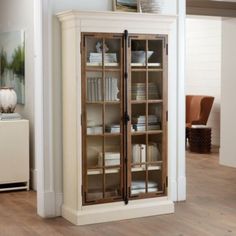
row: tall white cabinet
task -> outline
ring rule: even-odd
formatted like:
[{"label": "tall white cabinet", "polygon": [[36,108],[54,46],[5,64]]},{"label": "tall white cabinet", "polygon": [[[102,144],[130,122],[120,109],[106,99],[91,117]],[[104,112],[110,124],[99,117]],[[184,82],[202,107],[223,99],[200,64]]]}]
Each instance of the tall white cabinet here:
[{"label": "tall white cabinet", "polygon": [[[132,101],[131,89],[133,85],[130,80],[127,84],[125,80],[135,74],[136,86],[146,85],[146,93],[155,91],[153,85],[157,84],[161,87],[165,85],[165,94],[170,94],[176,87],[176,16],[160,16],[153,14],[105,12],[89,12],[70,11],[57,14],[62,24],[62,62],[63,84],[63,183],[64,200],[61,215],[76,225],[80,225],[141,217],[171,213],[174,212],[173,198],[176,194],[175,180],[176,176],[176,155],[172,148],[176,127],[176,122],[172,119],[168,120],[168,115],[175,115],[176,103],[174,96],[153,97],[148,99],[142,96],[142,101]],[[134,127],[140,127],[131,123],[132,116],[137,115],[142,107],[147,118],[152,117],[155,121],[155,114],[150,111],[161,110],[163,115],[160,115],[160,124],[150,125],[146,122],[146,132],[135,133]],[[152,153],[160,158],[163,154],[163,159],[158,160],[154,158],[152,164],[146,156],[139,166],[132,163],[132,145],[138,148],[142,142],[147,142],[144,155],[150,155],[148,139],[150,135],[152,143]],[[100,50],[96,48],[97,42],[101,43],[100,48],[104,52],[105,45],[119,51],[119,59],[110,63],[105,54],[99,58],[103,61],[102,65],[96,62],[98,54],[87,53],[84,44],[92,45],[90,50]],[[115,96],[110,96],[110,101],[105,98],[106,87],[105,82],[106,78],[110,78],[111,82],[115,73],[119,80],[120,91]],[[130,63],[132,55],[132,49],[125,49],[130,42],[135,48],[143,47],[142,51],[146,51],[146,58],[143,63]],[[100,78],[104,90],[103,95],[88,88],[88,84],[95,80],[99,83]],[[136,189],[132,192],[132,175],[137,176],[138,183],[143,177],[145,184],[141,192]],[[107,151],[104,142],[121,146],[118,153]],[[106,116],[118,124],[108,124],[115,132],[107,131]],[[116,181],[119,174],[117,187],[109,191],[106,184]],[[100,194],[91,190],[97,189],[100,183],[103,190]],[[150,50],[158,54],[148,61]],[[149,187],[149,176],[157,185]],[[105,163],[113,163],[117,167],[107,168]],[[103,125],[94,127],[94,123],[100,120]],[[127,32],[133,36],[132,40],[127,40]],[[87,80],[87,73],[96,78]],[[99,155],[101,159],[98,163],[93,160]],[[87,57],[95,56],[95,62]],[[118,120],[117,115],[122,117],[122,122]],[[100,152],[91,147],[97,146]],[[94,102],[93,93],[97,96]],[[106,108],[110,108],[110,112],[106,112]],[[144,116],[141,111],[139,118]],[[91,93],[89,99],[86,93]],[[129,105],[124,101],[130,100]],[[91,183],[92,189],[87,186]],[[104,143],[99,147],[99,142]],[[156,148],[160,145],[160,151]],[[119,156],[119,160],[113,160]],[[88,165],[97,166],[92,168]]]}]

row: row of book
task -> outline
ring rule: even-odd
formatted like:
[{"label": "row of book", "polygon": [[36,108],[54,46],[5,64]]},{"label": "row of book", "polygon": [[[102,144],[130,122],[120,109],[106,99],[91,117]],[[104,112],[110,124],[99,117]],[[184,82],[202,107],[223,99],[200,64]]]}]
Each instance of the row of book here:
[{"label": "row of book", "polygon": [[[132,162],[134,163],[138,163],[153,162],[161,160],[161,156],[157,143],[149,143],[148,146],[148,157],[146,158],[147,145],[145,144],[133,144],[132,147]],[[136,166],[141,166],[140,164]]]},{"label": "row of book", "polygon": [[[133,83],[132,86],[131,90],[132,94],[132,100],[145,100],[146,98],[146,84],[144,83]],[[148,83],[148,99],[158,99],[160,98],[160,94],[158,90],[158,85],[155,83]]]},{"label": "row of book", "polygon": [[[87,101],[92,102],[98,101],[102,101],[103,99],[103,87],[102,78],[100,77],[96,78],[92,77],[94,78],[88,78],[87,81]],[[119,100],[118,96],[119,92],[118,85],[118,79],[116,78],[110,77],[106,77],[105,80],[105,101],[117,101]]]}]

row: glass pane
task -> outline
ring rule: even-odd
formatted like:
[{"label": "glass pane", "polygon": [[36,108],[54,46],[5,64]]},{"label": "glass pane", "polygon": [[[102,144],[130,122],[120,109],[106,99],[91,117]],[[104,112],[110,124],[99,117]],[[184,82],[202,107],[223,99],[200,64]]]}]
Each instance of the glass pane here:
[{"label": "glass pane", "polygon": [[146,193],[146,171],[132,171],[132,175],[131,188],[131,195],[138,195],[144,193]]},{"label": "glass pane", "polygon": [[162,128],[162,103],[157,103],[153,104],[148,104],[148,130],[161,130]]},{"label": "glass pane", "polygon": [[120,177],[120,169],[118,168],[116,169],[106,169],[105,182],[105,196],[106,198],[117,197],[121,195],[121,189],[120,182],[121,184]]},{"label": "glass pane", "polygon": [[106,104],[105,107],[105,132],[108,133],[120,133],[121,131],[120,125],[121,119],[121,114],[120,116],[121,111],[120,108],[120,104]]},{"label": "glass pane", "polygon": [[[146,52],[146,40],[132,40],[131,43],[131,66],[134,67],[141,67],[146,66],[147,63],[146,62],[147,55]],[[150,53],[148,53],[148,58],[150,55]]]},{"label": "glass pane", "polygon": [[121,86],[120,73],[118,72],[106,72],[105,77],[105,84],[104,88],[105,92],[105,101],[111,101],[113,102],[118,101],[116,102],[120,101],[121,97]]},{"label": "glass pane", "polygon": [[148,135],[148,162],[150,163],[157,162],[161,162],[162,160],[162,134],[152,134]]},{"label": "glass pane", "polygon": [[132,154],[132,158],[131,162],[132,166],[132,169],[136,167],[141,167],[145,168],[145,164],[141,164],[146,162],[146,135],[142,135],[138,136],[132,136]]},{"label": "glass pane", "polygon": [[87,163],[88,169],[92,168],[101,167],[103,166],[103,138],[99,136],[95,136],[93,137],[89,136],[87,139]]},{"label": "glass pane", "polygon": [[102,134],[103,132],[103,106],[99,104],[87,104],[87,135]]},{"label": "glass pane", "polygon": [[[87,181],[87,195],[86,200],[88,201],[92,201],[99,200],[103,198],[103,175],[89,175]],[[101,172],[102,174],[102,170],[98,170]]]},{"label": "glass pane", "polygon": [[99,67],[103,66],[103,39],[101,38],[90,37],[86,37],[86,41],[87,59],[87,66],[94,67]]},{"label": "glass pane", "polygon": [[162,86],[162,72],[149,72],[148,75],[148,98],[149,100],[153,100],[162,99],[163,95]]},{"label": "glass pane", "polygon": [[121,141],[120,136],[114,136],[112,137],[106,137],[105,140],[105,150],[104,161],[105,167],[113,166],[117,166],[121,165]]},{"label": "glass pane", "polygon": [[87,90],[86,88],[87,94],[87,102],[93,102],[102,101],[103,99],[103,88],[102,73],[100,72],[87,72],[86,77],[88,78],[86,79],[87,85]]},{"label": "glass pane", "polygon": [[131,98],[133,100],[146,100],[146,72],[132,72],[132,76],[131,81],[132,81],[131,88],[131,93],[132,91]]},{"label": "glass pane", "polygon": [[104,59],[105,61],[105,66],[108,67],[116,67],[120,66],[121,54],[120,56],[121,46],[121,39],[106,39],[105,42],[105,55]]},{"label": "glass pane", "polygon": [[146,104],[132,104],[132,120],[131,131],[134,132],[141,132],[146,131]]},{"label": "glass pane", "polygon": [[161,191],[163,190],[162,185],[162,177],[161,164],[155,166],[156,169],[155,170],[153,165],[149,168],[148,177],[148,192],[151,193]]},{"label": "glass pane", "polygon": [[162,67],[162,63],[163,63],[162,59],[163,51],[163,40],[149,40],[148,43],[148,51],[151,56],[148,59],[148,66],[151,67]]}]

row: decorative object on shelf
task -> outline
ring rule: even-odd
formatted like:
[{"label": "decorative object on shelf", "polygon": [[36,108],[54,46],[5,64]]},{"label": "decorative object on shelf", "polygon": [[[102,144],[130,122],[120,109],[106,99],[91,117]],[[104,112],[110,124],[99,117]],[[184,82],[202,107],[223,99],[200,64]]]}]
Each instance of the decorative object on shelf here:
[{"label": "decorative object on shelf", "polygon": [[[98,43],[97,41],[96,47],[97,53],[102,53],[103,51],[103,43],[99,41]],[[104,51],[105,53],[109,51],[109,50],[108,46],[104,43]]]},{"label": "decorative object on shelf", "polygon": [[0,112],[5,113],[13,113],[15,109],[17,102],[17,97],[16,93],[13,88],[3,87],[1,88],[0,89]]},{"label": "decorative object on shelf", "polygon": [[113,0],[113,10],[116,11],[133,12],[137,12],[138,10],[138,5],[137,0]]},{"label": "decorative object on shelf", "polygon": [[163,9],[163,4],[164,4],[163,0],[139,0],[138,2],[138,6],[139,12],[148,13],[161,13]]},{"label": "decorative object on shelf", "polygon": [[14,31],[12,32],[6,32],[0,33],[0,86],[5,87],[13,87],[17,95],[17,103],[21,104],[25,104],[25,40],[24,31]]},{"label": "decorative object on shelf", "polygon": [[104,52],[104,62],[105,66],[118,66],[117,59],[117,54],[115,53],[108,52],[109,50],[108,46],[104,43],[104,51],[103,48],[103,43],[99,41],[96,44],[96,52],[90,52],[89,55],[87,66],[102,66],[103,62],[103,50]]},{"label": "decorative object on shelf", "polygon": [[[145,64],[146,60],[146,52],[144,51],[132,51],[132,63],[140,63]],[[155,52],[151,51],[148,51],[147,54],[147,60],[149,60],[149,59],[153,54]]]}]

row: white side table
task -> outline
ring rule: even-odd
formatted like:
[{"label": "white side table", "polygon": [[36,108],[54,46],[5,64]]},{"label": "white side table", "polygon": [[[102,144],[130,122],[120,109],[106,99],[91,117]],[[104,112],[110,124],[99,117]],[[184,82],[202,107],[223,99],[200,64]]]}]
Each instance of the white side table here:
[{"label": "white side table", "polygon": [[24,189],[29,189],[29,120],[9,120],[7,121],[0,121],[0,191],[4,191]]}]

